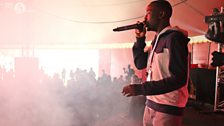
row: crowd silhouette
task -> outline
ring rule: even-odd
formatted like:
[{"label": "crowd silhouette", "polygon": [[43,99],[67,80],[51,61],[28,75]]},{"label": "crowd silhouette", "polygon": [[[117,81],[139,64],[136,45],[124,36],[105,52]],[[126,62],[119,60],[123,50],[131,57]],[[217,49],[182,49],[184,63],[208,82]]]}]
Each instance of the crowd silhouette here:
[{"label": "crowd silhouette", "polygon": [[[23,104],[23,109],[21,109],[20,114],[25,115],[29,117],[35,117],[41,118],[41,115],[46,115],[46,110],[41,108],[41,111],[38,111],[43,104],[49,104],[45,107],[52,107],[56,104],[70,115],[65,115],[61,114],[62,117],[70,118],[70,121],[62,124],[62,125],[73,126],[90,126],[96,125],[100,122],[118,114],[124,113],[129,114],[135,114],[130,112],[130,108],[133,104],[133,100],[123,97],[121,91],[123,86],[129,83],[134,80],[141,84],[141,79],[135,73],[133,69],[131,70],[130,66],[128,66],[129,71],[125,71],[118,77],[111,77],[111,75],[106,73],[102,69],[102,75],[97,78],[95,73],[91,67],[88,71],[87,69],[82,70],[78,68],[74,71],[72,69],[69,73],[69,77],[66,81],[65,76],[66,72],[64,68],[61,73],[55,73],[52,77],[46,74],[44,70],[39,70],[35,72],[30,73],[24,76],[17,76],[17,74],[21,72],[15,72],[12,70],[8,71],[3,67],[0,68],[0,87],[1,92],[7,92],[4,93],[6,101],[3,106],[7,109],[4,110],[10,109],[5,103],[10,103],[16,99],[12,99],[12,95],[8,94],[15,94],[20,104]],[[35,126],[34,122],[35,118],[31,120],[27,121],[29,125]],[[43,119],[39,119],[38,124],[39,126],[42,120],[43,125],[46,125],[46,120],[44,123]],[[47,124],[48,126],[55,125],[55,123]],[[19,105],[15,104],[14,108],[18,108]],[[31,106],[26,104],[33,104]],[[52,100],[55,102],[50,103]],[[17,94],[23,94],[18,96]],[[9,119],[10,121],[14,119]],[[8,124],[3,124],[6,126]],[[44,98],[48,97],[48,99]],[[61,125],[60,123],[57,125]]]}]

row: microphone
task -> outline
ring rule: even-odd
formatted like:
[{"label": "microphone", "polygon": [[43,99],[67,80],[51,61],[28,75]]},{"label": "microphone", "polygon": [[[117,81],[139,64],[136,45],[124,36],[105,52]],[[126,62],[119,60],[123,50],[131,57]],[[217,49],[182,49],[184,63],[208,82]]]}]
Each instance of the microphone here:
[{"label": "microphone", "polygon": [[128,30],[136,29],[143,30],[144,26],[144,23],[143,22],[135,24],[124,26],[118,27],[112,30],[115,32],[123,31]]}]

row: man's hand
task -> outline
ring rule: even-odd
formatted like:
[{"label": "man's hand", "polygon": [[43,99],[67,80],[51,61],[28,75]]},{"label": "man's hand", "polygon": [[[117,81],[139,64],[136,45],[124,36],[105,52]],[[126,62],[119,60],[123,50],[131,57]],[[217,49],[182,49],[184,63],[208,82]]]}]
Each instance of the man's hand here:
[{"label": "man's hand", "polygon": [[224,65],[224,53],[219,52],[215,51],[212,53],[213,58],[212,56],[212,61],[211,65],[214,66],[220,66]]},{"label": "man's hand", "polygon": [[143,92],[142,85],[140,84],[130,84],[132,85],[128,85],[123,87],[123,92],[122,90],[123,95],[127,97],[139,95],[143,95],[144,93]]},{"label": "man's hand", "polygon": [[[146,25],[144,23],[144,27],[143,30],[135,29],[136,36],[137,38],[141,38],[145,36],[146,32]],[[139,24],[141,22],[138,21],[137,23]]]},{"label": "man's hand", "polygon": [[128,85],[124,87],[123,88],[122,94],[127,97],[134,96],[135,96],[135,92],[133,86],[129,85]]}]

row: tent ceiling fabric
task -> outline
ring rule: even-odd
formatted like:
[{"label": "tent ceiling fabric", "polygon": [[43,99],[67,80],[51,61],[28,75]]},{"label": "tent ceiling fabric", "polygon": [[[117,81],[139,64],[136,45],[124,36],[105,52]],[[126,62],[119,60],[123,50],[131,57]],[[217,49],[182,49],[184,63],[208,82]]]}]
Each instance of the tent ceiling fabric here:
[{"label": "tent ceiling fabric", "polygon": [[[2,45],[7,44],[36,45],[40,44],[44,45],[59,44],[74,44],[97,43],[114,43],[131,42],[135,41],[134,31],[133,30],[121,32],[113,32],[112,29],[120,26],[132,24],[142,20],[145,12],[145,8],[151,0],[55,0],[2,0],[0,3],[0,37]],[[224,5],[224,0],[169,0],[173,7],[173,16],[171,22],[172,25],[176,25],[188,31],[190,36],[204,35],[207,30],[207,25],[204,21],[204,17],[212,13],[213,8],[219,8]],[[149,33],[148,40],[151,40],[153,33]]]}]

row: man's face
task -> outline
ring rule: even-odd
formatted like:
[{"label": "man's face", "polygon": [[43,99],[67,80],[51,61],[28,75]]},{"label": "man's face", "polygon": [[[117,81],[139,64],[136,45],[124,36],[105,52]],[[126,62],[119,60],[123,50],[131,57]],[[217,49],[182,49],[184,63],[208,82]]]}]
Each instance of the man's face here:
[{"label": "man's face", "polygon": [[159,20],[160,9],[154,5],[152,4],[151,4],[147,6],[146,10],[145,21],[147,28],[148,31],[157,31],[157,29],[159,24],[160,18]]}]

